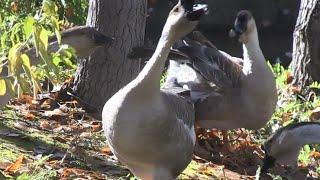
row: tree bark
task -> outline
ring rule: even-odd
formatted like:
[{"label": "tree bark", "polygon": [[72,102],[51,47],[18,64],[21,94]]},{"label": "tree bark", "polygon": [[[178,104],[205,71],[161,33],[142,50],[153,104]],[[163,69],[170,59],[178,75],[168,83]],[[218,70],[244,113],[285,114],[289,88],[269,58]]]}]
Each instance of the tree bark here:
[{"label": "tree bark", "polygon": [[314,81],[320,81],[320,56],[319,52],[320,48],[320,40],[319,36],[320,32],[320,0],[301,0],[300,8],[298,17],[293,35],[293,59],[291,65],[293,72],[294,79],[292,84],[302,89]]},{"label": "tree bark", "polygon": [[82,102],[85,109],[91,113],[94,113],[94,117],[100,118],[103,106],[110,97],[121,88],[133,79],[140,72],[140,62],[127,59],[126,55],[133,46],[143,46],[145,30],[147,4],[146,0],[90,0],[89,9],[87,20],[87,25],[95,27],[98,30],[107,35],[116,38],[110,48],[100,48],[103,50],[98,50],[87,59],[81,62],[78,67],[75,77],[75,81],[73,90],[75,94]]}]

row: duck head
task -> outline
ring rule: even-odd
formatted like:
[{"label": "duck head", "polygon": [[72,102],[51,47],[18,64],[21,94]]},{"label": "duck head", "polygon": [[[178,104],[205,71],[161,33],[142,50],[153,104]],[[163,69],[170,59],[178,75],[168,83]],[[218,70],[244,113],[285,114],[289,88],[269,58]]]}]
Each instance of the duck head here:
[{"label": "duck head", "polygon": [[229,36],[233,38],[236,38],[239,42],[243,43],[247,43],[249,39],[250,34],[252,34],[255,30],[256,32],[256,24],[251,12],[247,10],[243,10],[239,12],[238,13],[234,24],[234,28],[229,32]]},{"label": "duck head", "polygon": [[168,37],[174,41],[175,41],[183,37],[193,30],[199,22],[200,18],[204,16],[208,11],[207,5],[203,4],[196,4],[195,5],[194,0],[179,0],[178,4],[171,10],[168,17],[164,28],[163,33],[164,34],[170,35],[170,37]]}]

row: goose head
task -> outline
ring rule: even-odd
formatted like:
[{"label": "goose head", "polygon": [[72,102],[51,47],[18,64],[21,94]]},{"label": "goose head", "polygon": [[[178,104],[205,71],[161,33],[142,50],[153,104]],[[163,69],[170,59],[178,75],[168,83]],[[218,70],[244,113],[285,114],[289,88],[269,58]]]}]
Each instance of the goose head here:
[{"label": "goose head", "polygon": [[262,172],[267,172],[267,170],[275,166],[276,162],[276,159],[273,157],[271,151],[270,153],[270,149],[269,146],[263,145],[262,144],[261,149],[264,151],[265,155],[263,161]]},{"label": "goose head", "polygon": [[290,127],[281,128],[275,133],[269,137],[266,141],[262,146],[262,150],[264,150],[265,154],[264,160],[263,161],[262,172],[264,172],[278,164],[289,166],[295,166],[297,163],[297,159],[300,148],[299,144],[295,142],[296,137],[297,138],[291,129],[291,125]]},{"label": "goose head", "polygon": [[234,28],[229,32],[230,37],[238,39],[239,42],[243,43],[247,43],[249,40],[251,34],[255,32],[256,32],[256,24],[251,12],[247,10],[243,10],[239,12],[238,13],[234,24]]},{"label": "goose head", "polygon": [[320,141],[320,124],[317,122],[302,122],[300,123],[294,123],[281,128],[278,130],[266,140],[262,147],[265,153],[264,162],[263,161],[262,171],[265,172],[270,168],[271,168],[277,164],[283,165],[295,168],[297,165],[297,161],[299,153],[304,144],[318,144]]},{"label": "goose head", "polygon": [[163,34],[165,34],[170,35],[169,40],[170,38],[173,42],[183,37],[193,30],[195,28],[199,21],[201,17],[205,15],[208,11],[207,5],[203,4],[196,4],[195,5],[194,0],[179,0],[178,4],[171,10],[168,16],[166,23],[164,27]]},{"label": "goose head", "polygon": [[[113,42],[113,38],[109,37],[98,31],[95,28],[86,26],[80,26],[72,28],[66,30],[61,33],[61,38],[62,44],[67,44],[74,48],[78,57],[83,58],[88,56],[98,48],[104,46],[108,47]],[[49,43],[57,43],[57,39],[55,36],[49,39]]]}]

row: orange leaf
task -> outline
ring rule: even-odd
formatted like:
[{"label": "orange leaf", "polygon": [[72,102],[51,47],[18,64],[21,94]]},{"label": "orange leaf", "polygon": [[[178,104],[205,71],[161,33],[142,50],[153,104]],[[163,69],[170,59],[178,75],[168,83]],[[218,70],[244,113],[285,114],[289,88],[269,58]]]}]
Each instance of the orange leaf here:
[{"label": "orange leaf", "polygon": [[40,122],[40,127],[43,129],[51,130],[52,128],[48,121],[44,120]]},{"label": "orange leaf", "polygon": [[23,104],[27,104],[31,105],[32,103],[33,97],[29,95],[24,94],[22,95],[21,96],[18,100],[19,102]]},{"label": "orange leaf", "polygon": [[294,94],[297,94],[301,93],[302,90],[300,90],[302,89],[296,86],[293,86],[290,88],[291,90]]},{"label": "orange leaf", "polygon": [[320,152],[318,152],[314,151],[310,153],[310,157],[316,158],[320,158]]},{"label": "orange leaf", "polygon": [[17,160],[12,164],[5,169],[5,171],[10,173],[14,173],[19,169],[20,169],[21,166],[24,159],[24,156],[22,155],[20,156],[19,156]]},{"label": "orange leaf", "polygon": [[111,149],[107,146],[106,146],[101,149],[101,153],[107,155],[112,155],[112,153]]},{"label": "orange leaf", "polygon": [[31,113],[28,113],[24,115],[24,119],[33,120],[34,120],[36,116],[35,115]]},{"label": "orange leaf", "polygon": [[286,84],[290,84],[293,80],[293,77],[291,73],[289,72],[287,72],[286,75]]}]

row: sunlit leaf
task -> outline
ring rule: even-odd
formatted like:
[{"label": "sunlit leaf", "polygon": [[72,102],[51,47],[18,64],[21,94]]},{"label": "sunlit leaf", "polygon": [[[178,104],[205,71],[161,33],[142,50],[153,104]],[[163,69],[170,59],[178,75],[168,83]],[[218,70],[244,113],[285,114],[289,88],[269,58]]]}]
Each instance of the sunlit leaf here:
[{"label": "sunlit leaf", "polygon": [[6,83],[4,79],[0,79],[0,96],[2,96],[6,94]]},{"label": "sunlit leaf", "polygon": [[55,34],[57,38],[59,44],[61,44],[61,34],[59,30],[59,23],[58,19],[53,16],[51,18],[52,23],[54,26]]},{"label": "sunlit leaf", "polygon": [[50,0],[44,0],[43,3],[42,11],[45,12],[43,13],[49,16],[54,16],[58,10],[58,8],[54,2]]},{"label": "sunlit leaf", "polygon": [[31,36],[33,30],[34,22],[35,24],[35,19],[32,17],[27,17],[25,21],[24,22],[24,32],[27,39]]},{"label": "sunlit leaf", "polygon": [[40,41],[44,47],[45,50],[47,50],[48,46],[48,42],[49,32],[44,28],[42,28],[40,32]]},{"label": "sunlit leaf", "polygon": [[32,75],[30,62],[29,58],[26,54],[22,54],[21,57],[23,68],[27,75],[30,81],[33,81],[33,77]]},{"label": "sunlit leaf", "polygon": [[8,32],[3,32],[3,34],[1,36],[1,48],[7,47],[6,46],[6,44],[8,36]]},{"label": "sunlit leaf", "polygon": [[18,33],[22,24],[21,23],[17,23],[11,28],[11,32],[10,39],[13,44],[15,44],[19,42],[18,39],[19,41],[19,33]]},{"label": "sunlit leaf", "polygon": [[10,75],[13,75],[17,73],[17,69],[18,69],[21,63],[21,55],[20,48],[21,44],[20,43],[15,45],[9,50],[8,56],[8,60],[9,72]]}]

